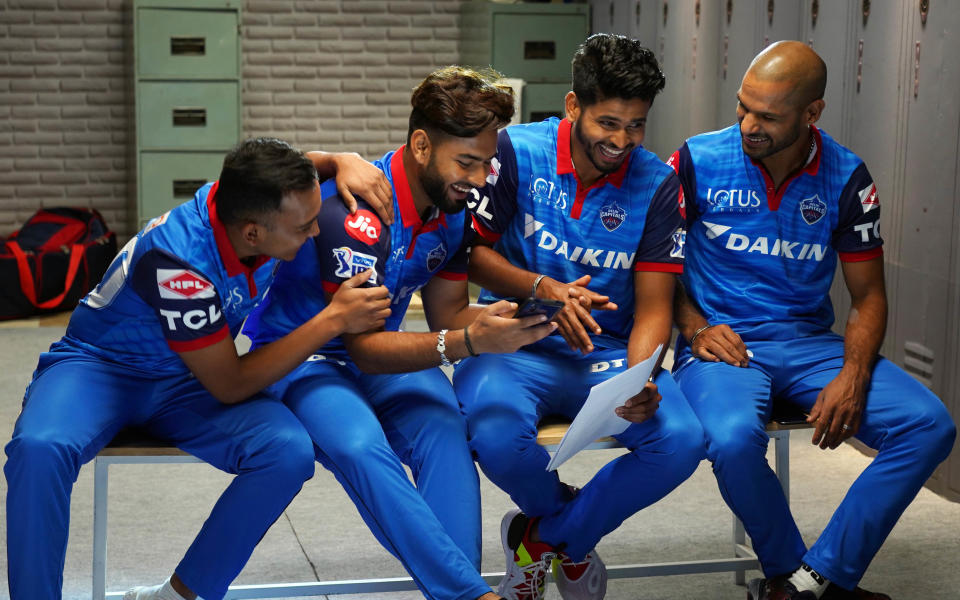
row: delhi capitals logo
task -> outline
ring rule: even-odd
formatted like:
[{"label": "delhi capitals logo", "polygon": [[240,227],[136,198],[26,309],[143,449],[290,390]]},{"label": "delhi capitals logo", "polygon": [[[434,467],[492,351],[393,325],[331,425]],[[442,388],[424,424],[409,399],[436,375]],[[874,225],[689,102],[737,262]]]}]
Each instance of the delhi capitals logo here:
[{"label": "delhi capitals logo", "polygon": [[447,249],[444,243],[440,242],[436,247],[429,251],[426,258],[427,268],[431,273],[444,264],[447,256]]},{"label": "delhi capitals logo", "polygon": [[619,206],[614,200],[609,203],[601,207],[599,215],[603,225],[607,230],[611,232],[617,229],[623,222],[627,215],[626,211]]},{"label": "delhi capitals logo", "polygon": [[799,206],[803,219],[808,225],[812,225],[819,221],[824,215],[827,209],[826,205],[817,195],[801,200]]}]

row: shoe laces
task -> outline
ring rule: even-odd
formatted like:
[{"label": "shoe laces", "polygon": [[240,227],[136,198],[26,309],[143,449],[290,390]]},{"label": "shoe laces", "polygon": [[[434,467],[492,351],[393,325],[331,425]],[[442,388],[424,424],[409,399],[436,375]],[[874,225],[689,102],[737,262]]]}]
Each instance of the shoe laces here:
[{"label": "shoe laces", "polygon": [[547,565],[552,557],[544,557],[544,559],[534,562],[522,567],[518,567],[523,575],[523,581],[519,581],[513,586],[513,590],[516,595],[517,600],[539,600],[543,598],[545,588],[547,569]]}]

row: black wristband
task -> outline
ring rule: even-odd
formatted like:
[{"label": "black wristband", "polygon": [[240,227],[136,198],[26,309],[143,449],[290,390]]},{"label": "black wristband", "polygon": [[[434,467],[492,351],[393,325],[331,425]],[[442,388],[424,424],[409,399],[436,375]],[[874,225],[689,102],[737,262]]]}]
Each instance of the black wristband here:
[{"label": "black wristband", "polygon": [[468,331],[468,327],[464,327],[464,339],[466,348],[469,354],[474,357],[478,356],[478,355],[473,348],[470,340]]}]

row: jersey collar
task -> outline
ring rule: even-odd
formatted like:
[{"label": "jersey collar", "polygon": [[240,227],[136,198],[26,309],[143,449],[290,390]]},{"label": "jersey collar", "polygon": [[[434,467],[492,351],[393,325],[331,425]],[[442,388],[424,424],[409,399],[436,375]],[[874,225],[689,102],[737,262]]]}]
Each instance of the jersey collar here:
[{"label": "jersey collar", "polygon": [[433,230],[440,225],[446,226],[445,214],[434,208],[431,216],[425,224],[420,217],[413,200],[413,196],[403,164],[403,155],[406,145],[402,145],[394,153],[390,161],[390,166],[394,191],[396,196],[402,223],[404,228],[413,228],[416,233]]},{"label": "jersey collar", "polygon": [[748,157],[753,165],[758,169],[763,177],[766,189],[769,209],[773,211],[777,210],[788,187],[794,180],[804,174],[816,176],[819,169],[823,146],[822,135],[816,126],[810,125],[813,138],[813,146],[804,167],[795,173],[783,182],[779,189],[775,191],[772,179],[766,169],[760,161]]},{"label": "jersey collar", "polygon": [[588,188],[583,189],[572,160],[571,143],[571,137],[572,123],[566,119],[561,119],[559,125],[557,136],[557,175],[572,174],[577,182],[577,191],[571,209],[570,216],[575,219],[579,219],[587,193],[591,190],[599,188],[608,183],[618,188],[622,186],[633,153],[631,152],[615,172],[603,176]]},{"label": "jersey collar", "polygon": [[258,255],[254,260],[252,266],[248,266],[240,260],[230,241],[225,228],[217,214],[215,197],[218,187],[218,182],[214,182],[209,191],[206,200],[208,215],[217,248],[229,278],[239,275],[243,275],[247,278],[251,299],[256,295],[256,284],[253,276],[254,272],[271,259],[265,255]]},{"label": "jersey collar", "polygon": [[[572,160],[571,141],[572,123],[566,119],[562,119],[559,124],[557,139],[557,175],[572,174],[576,177],[579,186],[580,182]],[[603,176],[589,189],[593,189],[609,183],[618,188],[622,186],[623,181],[628,170],[630,160],[632,156],[632,151],[616,171]]]}]

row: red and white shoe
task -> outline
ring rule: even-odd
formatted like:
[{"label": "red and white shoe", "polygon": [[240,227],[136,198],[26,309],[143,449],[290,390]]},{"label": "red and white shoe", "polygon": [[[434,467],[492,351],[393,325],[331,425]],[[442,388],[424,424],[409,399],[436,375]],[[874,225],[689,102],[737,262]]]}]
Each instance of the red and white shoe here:
[{"label": "red and white shoe", "polygon": [[552,561],[552,573],[558,589],[563,600],[599,600],[604,598],[607,585],[607,573],[605,565],[595,550],[587,554],[582,562],[575,563],[565,554],[560,555]]},{"label": "red and white shoe", "polygon": [[506,600],[542,600],[544,596],[547,569],[550,561],[557,555],[547,543],[533,542],[529,539],[530,527],[534,521],[525,515],[518,509],[512,509],[503,517],[501,525],[501,538],[506,560],[506,572],[496,592]]}]

